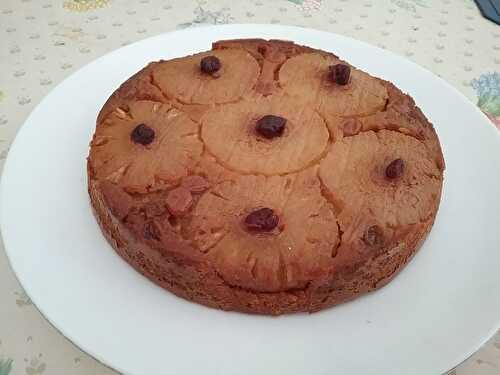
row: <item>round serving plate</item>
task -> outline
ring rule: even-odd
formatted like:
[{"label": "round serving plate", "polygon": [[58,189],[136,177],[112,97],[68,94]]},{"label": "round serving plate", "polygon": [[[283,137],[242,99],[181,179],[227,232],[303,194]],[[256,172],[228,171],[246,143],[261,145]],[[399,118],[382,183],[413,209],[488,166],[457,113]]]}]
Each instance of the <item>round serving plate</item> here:
[{"label": "round serving plate", "polygon": [[[0,220],[6,251],[13,269],[28,294],[45,317],[70,340],[94,357],[119,371],[130,374],[339,374],[437,374],[445,372],[472,354],[500,327],[500,229],[500,136],[477,108],[448,84],[423,68],[389,52],[340,35],[301,28],[265,25],[229,25],[184,30],[153,37],[114,51],[87,65],[60,84],[37,106],[19,132],[10,150],[2,178]],[[395,280],[380,290],[348,303],[317,313],[270,317],[218,311],[185,301],[156,286],[136,272],[117,255],[103,237],[92,214],[87,193],[86,158],[98,111],[119,84],[152,60],[168,59],[207,50],[215,40],[250,37],[284,39],[333,52],[365,71],[393,82],[412,96],[437,129],[447,164],[442,202],[435,225],[428,239],[413,260]]]}]

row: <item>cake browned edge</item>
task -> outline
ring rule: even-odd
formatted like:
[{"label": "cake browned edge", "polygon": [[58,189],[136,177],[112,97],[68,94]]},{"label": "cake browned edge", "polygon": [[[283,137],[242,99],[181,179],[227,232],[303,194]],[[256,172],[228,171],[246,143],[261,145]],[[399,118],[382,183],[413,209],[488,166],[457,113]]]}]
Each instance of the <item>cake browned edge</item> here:
[{"label": "cake browned edge", "polygon": [[[304,288],[279,292],[259,292],[228,284],[216,271],[197,249],[173,236],[164,240],[161,248],[154,248],[141,241],[114,215],[110,211],[91,166],[88,161],[88,190],[93,211],[103,233],[116,252],[138,271],[152,281],[182,298],[223,310],[232,310],[244,312],[276,315],[295,312],[313,312],[342,303],[384,286],[395,277],[419,249],[432,228],[440,204],[441,189],[432,215],[423,222],[418,223],[406,238],[406,242],[398,243],[387,249],[344,262],[340,261],[330,272],[328,278],[309,282]],[[150,72],[156,63],[150,64],[123,83],[108,99],[98,115],[97,125],[116,107],[125,106],[132,100],[151,100],[162,102],[168,101],[153,83]],[[395,100],[405,102],[413,116],[417,117],[436,141],[432,151],[437,158],[436,162],[441,172],[445,169],[444,160],[436,133],[432,125],[415,104],[412,98],[402,92],[390,82],[379,80],[384,83]],[[240,48],[237,44],[277,44],[288,50],[293,47],[297,54],[304,52],[326,52],[298,45],[288,41],[252,39],[214,42],[213,48]],[[139,81],[149,88],[142,91],[136,87]],[[361,281],[357,276],[364,275]]]}]

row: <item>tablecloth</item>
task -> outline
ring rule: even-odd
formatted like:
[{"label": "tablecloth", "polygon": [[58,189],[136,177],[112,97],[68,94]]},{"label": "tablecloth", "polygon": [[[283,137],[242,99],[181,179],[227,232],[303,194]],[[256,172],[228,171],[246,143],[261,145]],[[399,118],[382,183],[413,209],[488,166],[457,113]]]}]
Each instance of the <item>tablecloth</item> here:
[{"label": "tablecloth", "polygon": [[[398,53],[430,70],[450,83],[481,108],[491,120],[491,125],[500,128],[500,27],[482,17],[472,0],[188,0],[0,0],[0,169],[3,164],[15,134],[33,108],[59,82],[82,66],[107,52],[141,39],[164,32],[207,24],[246,23],[288,24],[320,29],[350,36]],[[0,375],[117,374],[81,351],[66,339],[42,317],[20,286],[9,266],[2,247],[0,251]],[[500,333],[496,334],[481,350],[451,372],[455,375],[500,375]]]}]

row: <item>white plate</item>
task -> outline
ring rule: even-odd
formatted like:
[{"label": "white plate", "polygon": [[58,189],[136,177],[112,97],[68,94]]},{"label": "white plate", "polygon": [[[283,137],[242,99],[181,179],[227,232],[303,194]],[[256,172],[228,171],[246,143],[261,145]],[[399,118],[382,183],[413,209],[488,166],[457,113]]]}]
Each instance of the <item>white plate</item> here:
[{"label": "white plate", "polygon": [[[40,310],[64,335],[94,357],[122,372],[134,374],[385,374],[441,374],[469,356],[500,327],[500,235],[499,224],[500,196],[500,137],[485,117],[464,97],[436,76],[406,60],[385,51],[339,35],[298,28],[262,25],[234,25],[229,26],[191,29],[157,36],[117,50],[89,64],[60,84],[36,108],[23,126],[10,150],[1,186],[1,225],[6,248],[12,267],[29,295]],[[222,312],[184,301],[161,289],[141,276],[118,257],[102,236],[91,211],[86,189],[86,157],[98,110],[117,86],[151,60],[167,59],[209,49],[213,40],[246,37],[282,38],[335,52],[360,68],[390,80],[412,95],[437,128],[443,147],[447,165],[442,203],[434,229],[420,252],[399,276],[385,288],[349,303],[313,315],[299,314],[275,318]]]}]

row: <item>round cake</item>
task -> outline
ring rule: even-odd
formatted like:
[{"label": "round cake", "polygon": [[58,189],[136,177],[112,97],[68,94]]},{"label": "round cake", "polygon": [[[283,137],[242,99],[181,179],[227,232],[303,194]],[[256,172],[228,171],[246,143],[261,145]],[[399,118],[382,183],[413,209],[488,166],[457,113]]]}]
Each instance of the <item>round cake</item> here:
[{"label": "round cake", "polygon": [[387,284],[413,256],[430,231],[438,209],[443,181],[444,162],[439,142],[433,127],[411,98],[389,82],[371,76],[330,53],[278,40],[245,39],[214,42],[211,51],[166,61],[152,62],[120,86],[109,98],[99,113],[88,159],[88,185],[91,202],[102,231],[119,255],[145,276],[180,297],[219,309],[274,315],[295,312],[314,312],[349,300]]}]

